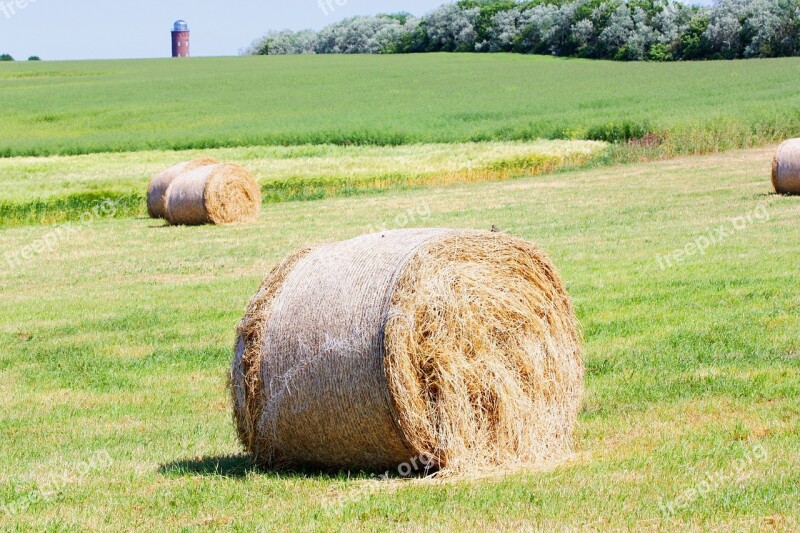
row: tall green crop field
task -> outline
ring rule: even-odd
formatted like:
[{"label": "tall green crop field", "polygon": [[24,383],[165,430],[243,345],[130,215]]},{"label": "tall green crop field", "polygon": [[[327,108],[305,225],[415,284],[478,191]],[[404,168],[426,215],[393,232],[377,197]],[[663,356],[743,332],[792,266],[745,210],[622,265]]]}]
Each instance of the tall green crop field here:
[{"label": "tall green crop field", "polygon": [[433,54],[392,56],[320,56],[197,58],[186,61],[152,60],[0,64],[0,156],[70,154],[161,149],[198,149],[255,145],[306,144],[394,144],[546,138],[587,138],[612,141],[651,136],[681,152],[698,152],[757,144],[800,133],[800,59],[671,63],[627,63],[513,55]]}]

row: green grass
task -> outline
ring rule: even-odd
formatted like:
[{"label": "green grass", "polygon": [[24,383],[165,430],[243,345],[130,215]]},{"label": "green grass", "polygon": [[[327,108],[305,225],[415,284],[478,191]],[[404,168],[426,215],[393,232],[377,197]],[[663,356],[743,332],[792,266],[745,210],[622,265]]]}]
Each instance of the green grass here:
[{"label": "green grass", "polygon": [[591,138],[615,140],[654,131],[672,152],[691,153],[764,143],[800,133],[799,59],[670,63],[612,62],[498,54],[427,54],[388,56],[320,56],[199,58],[188,61],[154,60],[0,64],[0,95],[6,104],[0,107],[0,156],[70,154],[168,149],[172,150],[286,144],[397,144],[549,138]]},{"label": "green grass", "polygon": [[[797,530],[800,526],[800,338],[800,297],[795,266],[800,249],[799,200],[770,194],[769,174],[772,148],[568,172],[503,182],[463,184],[363,197],[269,205],[255,226],[165,228],[147,219],[95,219],[13,269],[0,256],[0,435],[0,504],[19,512],[12,517],[0,508],[0,528],[14,530],[143,529],[336,530],[579,529],[620,530]],[[277,473],[251,469],[236,443],[225,384],[235,327],[264,273],[283,256],[307,244],[352,237],[386,222],[390,226],[409,210],[418,214],[412,225],[487,228],[494,224],[511,233],[540,242],[550,252],[566,281],[586,333],[587,395],[577,431],[575,455],[566,463],[545,470],[487,479],[444,482],[369,479],[367,474]],[[770,219],[758,220],[671,269],[660,270],[657,260],[736,217],[763,208]],[[0,229],[0,251],[13,252],[33,246],[55,230],[47,225]],[[709,475],[722,481],[665,517],[660,506],[699,486]]]}]

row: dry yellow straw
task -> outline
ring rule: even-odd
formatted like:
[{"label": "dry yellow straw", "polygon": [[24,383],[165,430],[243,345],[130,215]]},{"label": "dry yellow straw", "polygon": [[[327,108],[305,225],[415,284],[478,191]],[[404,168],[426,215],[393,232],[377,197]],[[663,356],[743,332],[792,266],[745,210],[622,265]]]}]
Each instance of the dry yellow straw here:
[{"label": "dry yellow straw", "polygon": [[172,225],[226,224],[254,221],[259,216],[262,200],[260,189],[253,177],[240,166],[232,164],[220,164],[203,167],[183,173],[172,182],[166,193],[167,220]]},{"label": "dry yellow straw", "polygon": [[800,139],[790,139],[782,144],[777,151],[773,161],[772,176],[772,182],[775,189],[779,194],[800,194]]},{"label": "dry yellow straw", "polygon": [[181,173],[210,165],[218,164],[219,161],[209,158],[199,158],[190,161],[179,163],[160,173],[153,177],[149,185],[147,195],[147,200],[148,212],[151,218],[166,218],[166,192],[168,188],[172,183]]},{"label": "dry yellow straw", "polygon": [[302,466],[373,471],[393,468],[423,455],[446,475],[538,465],[564,457],[570,451],[572,434],[582,399],[584,371],[577,320],[561,279],[549,259],[537,245],[499,233],[434,229],[390,231],[308,249],[289,257],[270,274],[251,301],[239,328],[231,376],[234,416],[241,442],[258,462],[273,468]]}]

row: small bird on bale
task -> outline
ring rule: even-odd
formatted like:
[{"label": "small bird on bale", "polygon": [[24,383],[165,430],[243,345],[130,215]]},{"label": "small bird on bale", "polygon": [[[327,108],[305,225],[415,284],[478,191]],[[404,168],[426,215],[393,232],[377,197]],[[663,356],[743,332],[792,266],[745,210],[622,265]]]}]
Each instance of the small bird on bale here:
[{"label": "small bird on bale", "polygon": [[494,233],[500,233],[501,231],[499,227],[495,225],[492,225],[491,232]]}]

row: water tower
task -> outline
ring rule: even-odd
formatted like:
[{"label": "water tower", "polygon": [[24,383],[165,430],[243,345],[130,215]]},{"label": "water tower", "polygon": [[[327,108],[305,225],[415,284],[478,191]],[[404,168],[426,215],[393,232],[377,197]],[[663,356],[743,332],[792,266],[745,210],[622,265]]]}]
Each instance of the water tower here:
[{"label": "water tower", "polygon": [[185,20],[177,20],[174,24],[172,32],[172,57],[190,57],[190,33],[188,25]]}]

